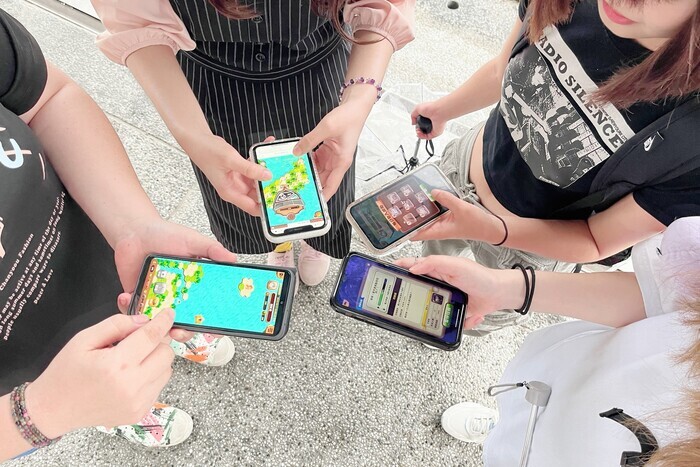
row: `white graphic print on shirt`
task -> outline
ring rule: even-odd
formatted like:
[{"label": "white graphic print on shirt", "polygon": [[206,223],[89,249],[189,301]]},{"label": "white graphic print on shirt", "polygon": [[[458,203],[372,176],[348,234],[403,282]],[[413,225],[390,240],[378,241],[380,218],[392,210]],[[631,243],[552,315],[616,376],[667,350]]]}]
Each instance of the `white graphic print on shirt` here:
[{"label": "white graphic print on shirt", "polygon": [[598,105],[588,102],[586,97],[599,88],[587,74],[574,54],[564,41],[556,28],[550,26],[545,29],[542,37],[534,47],[528,47],[511,59],[506,70],[499,109],[522,156],[535,177],[556,186],[568,187],[592,168],[604,161],[634,134],[622,115],[612,104]]}]

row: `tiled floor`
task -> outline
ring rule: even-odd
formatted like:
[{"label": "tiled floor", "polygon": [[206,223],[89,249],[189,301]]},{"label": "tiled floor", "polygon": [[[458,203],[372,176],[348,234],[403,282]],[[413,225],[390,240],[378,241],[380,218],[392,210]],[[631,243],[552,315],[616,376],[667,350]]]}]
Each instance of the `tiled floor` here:
[{"label": "tiled floor", "polygon": [[[180,361],[161,399],[187,410],[196,421],[193,436],[186,444],[169,450],[147,451],[88,429],[68,436],[55,446],[8,465],[214,465],[481,466],[479,447],[455,442],[442,431],[438,422],[443,408],[467,398],[493,406],[495,402],[484,395],[486,387],[496,381],[528,330],[513,329],[480,339],[466,338],[460,350],[450,353],[432,351],[412,341],[370,327],[334,313],[326,303],[338,265],[336,261],[328,278],[315,290],[302,286],[295,304],[290,332],[282,342],[274,343],[236,339],[237,353],[233,362],[222,369],[210,369]],[[162,215],[208,233],[207,220],[188,161],[126,69],[109,62],[94,46],[94,34],[22,0],[0,0],[0,6],[18,18],[36,37],[47,56],[87,90],[109,116],[124,143],[141,180]],[[387,81],[388,87],[404,83],[422,83],[435,90],[450,90],[499,50],[499,40],[507,33],[515,16],[516,3],[509,0],[463,0],[459,10],[448,10],[443,0],[418,0],[417,40],[395,56]],[[530,327],[539,327],[553,320],[537,316]],[[408,247],[401,254],[416,255],[417,247]],[[245,257],[250,261],[262,261],[262,257]],[[414,141],[405,141],[412,149]]]}]

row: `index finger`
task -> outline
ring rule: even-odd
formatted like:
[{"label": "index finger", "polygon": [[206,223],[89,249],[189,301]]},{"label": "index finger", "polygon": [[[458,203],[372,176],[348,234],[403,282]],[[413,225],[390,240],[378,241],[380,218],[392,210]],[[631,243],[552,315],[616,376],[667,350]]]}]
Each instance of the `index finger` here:
[{"label": "index finger", "polygon": [[152,353],[154,349],[158,346],[169,333],[174,321],[174,311],[171,309],[163,309],[151,321],[127,337],[117,345],[116,350],[124,356],[125,360],[135,364],[139,364]]},{"label": "index finger", "polygon": [[327,136],[325,133],[325,127],[322,120],[314,129],[300,139],[293,149],[293,155],[299,156],[305,153],[310,153],[315,148],[320,145]]}]

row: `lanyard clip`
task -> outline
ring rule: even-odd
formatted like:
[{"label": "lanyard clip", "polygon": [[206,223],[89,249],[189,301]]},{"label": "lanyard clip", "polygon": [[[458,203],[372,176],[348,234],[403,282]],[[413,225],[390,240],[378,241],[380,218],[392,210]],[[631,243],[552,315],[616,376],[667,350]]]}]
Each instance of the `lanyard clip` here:
[{"label": "lanyard clip", "polygon": [[527,382],[520,382],[518,383],[514,383],[493,385],[489,387],[487,391],[487,395],[492,396],[492,397],[515,389],[527,386]]}]

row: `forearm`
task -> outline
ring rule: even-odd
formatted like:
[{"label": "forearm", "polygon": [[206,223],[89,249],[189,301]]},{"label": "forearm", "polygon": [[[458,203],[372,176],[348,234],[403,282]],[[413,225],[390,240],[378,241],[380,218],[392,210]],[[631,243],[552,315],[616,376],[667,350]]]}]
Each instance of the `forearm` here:
[{"label": "forearm", "polygon": [[436,111],[440,113],[440,118],[446,121],[454,119],[489,106],[499,101],[502,77],[497,59],[490,61],[477,70],[470,78],[454,91],[447,95],[439,99],[435,103]]},{"label": "forearm", "polygon": [[109,121],[97,105],[80,87],[54,67],[50,66],[49,79],[45,93],[36,110],[31,112],[29,124],[41,143],[47,157],[70,194],[83,208],[113,247],[118,239],[134,222],[159,217],[157,212],[139,182],[120,141]]},{"label": "forearm", "polygon": [[166,46],[149,46],[136,51],[127,58],[126,65],[152,102],[171,133],[187,153],[194,136],[204,134],[208,135],[212,134],[203,112],[171,49]]},{"label": "forearm", "polygon": [[[573,274],[537,271],[534,294],[531,307],[531,311],[575,318],[616,327],[623,326],[642,319],[646,317],[642,295],[634,273],[610,272],[583,274]],[[499,271],[501,285],[499,289],[503,292],[502,308],[507,309],[518,309],[524,304],[524,277],[520,270]]]},{"label": "forearm", "polygon": [[[389,62],[394,51],[391,43],[379,34],[367,31],[357,31],[354,38],[361,44],[353,44],[349,59],[346,74],[346,80],[362,77],[375,79],[378,84],[383,81]],[[366,119],[373,105],[376,101],[377,91],[374,86],[364,85],[355,85],[349,87],[345,90],[341,104],[350,103],[359,103]]]}]

